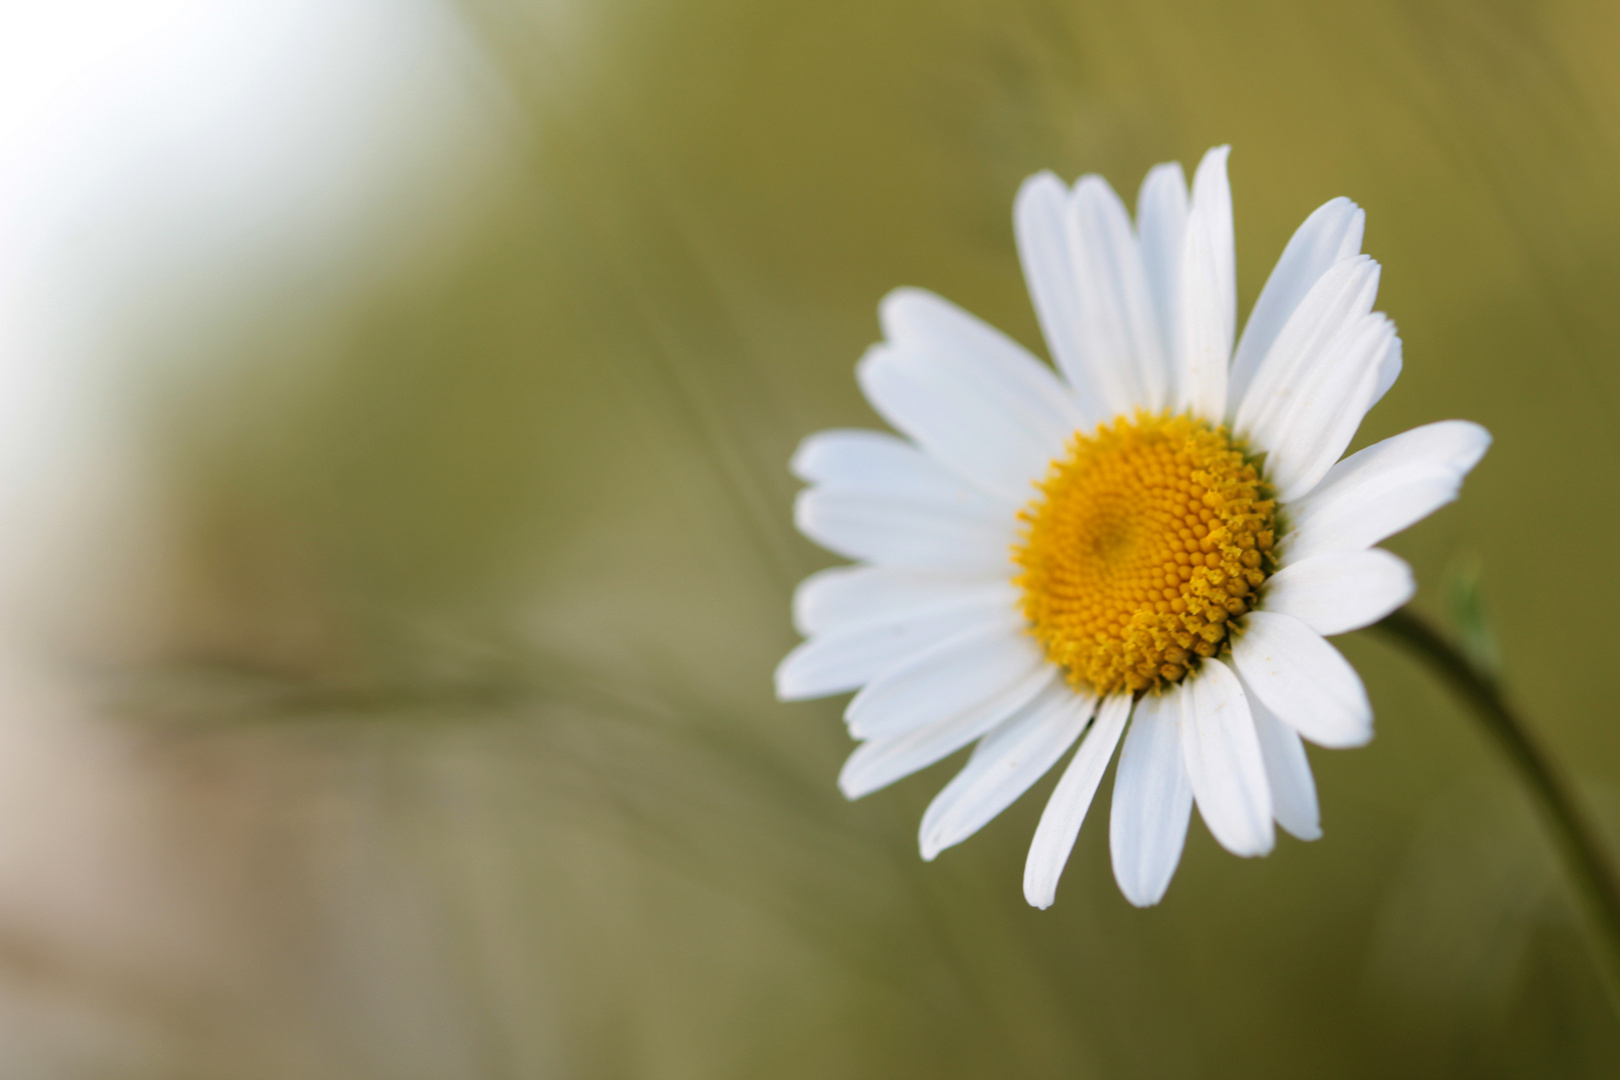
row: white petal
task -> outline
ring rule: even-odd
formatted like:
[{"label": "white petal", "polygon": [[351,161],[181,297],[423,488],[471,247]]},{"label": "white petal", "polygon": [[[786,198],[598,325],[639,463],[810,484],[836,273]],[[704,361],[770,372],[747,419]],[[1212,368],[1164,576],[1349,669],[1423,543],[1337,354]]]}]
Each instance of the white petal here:
[{"label": "white petal", "polygon": [[[1351,433],[1370,406],[1380,372],[1365,376],[1365,387],[1360,379],[1342,373],[1348,361],[1360,361],[1353,371],[1360,373],[1367,364],[1381,363],[1384,351],[1369,359],[1360,351],[1346,353],[1349,343],[1358,339],[1353,330],[1372,335],[1372,324],[1367,323],[1376,295],[1380,271],[1377,263],[1362,255],[1336,263],[1317,282],[1297,308],[1254,373],[1242,399],[1233,406],[1233,430],[1256,441],[1261,449],[1275,452],[1302,408],[1310,417],[1300,423],[1317,422],[1340,411],[1348,412]],[[1355,401],[1343,400],[1349,389],[1356,391]]]},{"label": "white petal", "polygon": [[1231,373],[1230,401],[1240,403],[1258,366],[1294,312],[1314,284],[1333,264],[1360,253],[1366,214],[1348,198],[1334,198],[1313,212],[1293,235],[1267,281],[1252,310],[1236,350]]},{"label": "white petal", "polygon": [[1223,662],[1207,661],[1186,682],[1186,692],[1181,695],[1181,746],[1189,781],[1198,808],[1211,833],[1224,848],[1240,856],[1264,855],[1274,847],[1271,798],[1260,747],[1243,690],[1236,676]]},{"label": "white petal", "polygon": [[1137,225],[1143,264],[1166,361],[1166,401],[1174,398],[1169,383],[1172,373],[1179,372],[1181,278],[1189,200],[1185,176],[1179,163],[1165,163],[1150,169],[1138,196]]},{"label": "white petal", "polygon": [[1043,438],[1061,447],[1084,421],[1072,397],[1052,369],[1000,331],[934,293],[914,288],[902,288],[892,291],[880,304],[880,318],[887,341],[901,350],[952,364],[960,375],[1007,410],[1017,413],[1019,421],[1040,430]]},{"label": "white petal", "polygon": [[1280,826],[1299,839],[1307,841],[1318,839],[1321,834],[1316,789],[1304,746],[1298,734],[1272,714],[1251,688],[1245,688],[1271,791],[1274,816]]},{"label": "white petal", "polygon": [[1328,637],[1371,625],[1408,601],[1416,590],[1412,571],[1402,559],[1381,549],[1332,551],[1285,565],[1265,583],[1261,609],[1295,617],[1320,634]]},{"label": "white petal", "polygon": [[914,620],[965,606],[1000,604],[1010,609],[1018,603],[1019,591],[1005,570],[992,577],[968,578],[922,574],[884,566],[834,566],[806,577],[794,591],[793,616],[795,628],[805,636],[846,630],[856,626]]},{"label": "white petal", "polygon": [[1049,666],[1037,641],[1026,631],[1023,613],[1013,609],[995,613],[975,626],[926,649],[867,684],[850,702],[844,715],[852,734],[861,739],[887,737],[946,720],[964,711],[978,709],[1039,668]]},{"label": "white petal", "polygon": [[965,512],[1000,519],[1029,500],[1012,501],[987,496],[931,458],[911,443],[890,433],[854,429],[821,431],[803,439],[789,465],[794,475],[808,482],[829,487],[871,492],[908,500],[927,499]]},{"label": "white petal", "polygon": [[1163,694],[1144,696],[1137,704],[1134,718],[1124,742],[1114,783],[1110,828],[1110,847],[1115,878],[1127,900],[1140,908],[1160,902],[1176,869],[1184,845],[1193,799],[1180,744],[1181,695],[1185,692],[1185,682]]},{"label": "white petal", "polygon": [[889,344],[871,347],[857,366],[857,380],[870,403],[893,426],[912,438],[927,454],[987,494],[1019,504],[1029,501],[1052,460],[1062,454],[1068,431],[1061,434],[1037,412],[1023,407],[1023,402],[994,371]]},{"label": "white petal", "polygon": [[1216,424],[1224,422],[1227,412],[1227,385],[1235,332],[1236,300],[1232,205],[1226,167],[1229,146],[1211,149],[1202,160],[1194,178],[1182,266],[1180,368],[1171,379],[1177,393],[1172,408],[1187,410]]},{"label": "white petal", "polygon": [[1100,176],[1088,175],[1079,180],[1070,202],[1069,239],[1079,299],[1080,339],[1083,359],[1113,415],[1130,415],[1142,407],[1156,411],[1164,407],[1167,373],[1148,281],[1128,212],[1111,187]]},{"label": "white petal", "polygon": [[1343,453],[1373,401],[1386,354],[1399,346],[1392,323],[1381,314],[1370,314],[1347,327],[1309,365],[1296,369],[1294,381],[1282,387],[1273,408],[1261,410],[1262,419],[1249,431],[1257,446],[1269,452],[1266,471],[1282,502],[1292,501],[1311,491]]},{"label": "white petal", "polygon": [[1002,595],[962,593],[928,608],[892,613],[875,621],[860,622],[816,634],[791,651],[775,671],[777,699],[785,701],[813,698],[857,689],[951,637],[982,626],[1001,622],[1013,603]]},{"label": "white petal", "polygon": [[943,721],[895,736],[869,740],[859,746],[845,763],[839,778],[840,789],[850,799],[859,798],[938,761],[976,740],[1031,700],[1058,677],[1058,669],[1045,664],[1024,681],[1008,688],[1002,695],[978,708],[965,710]]},{"label": "white petal", "polygon": [[931,861],[943,850],[970,837],[1012,803],[1052,767],[1080,735],[1096,709],[1095,696],[1076,691],[1057,678],[1038,697],[983,738],[965,768],[934,798],[922,820],[919,837],[922,858]]},{"label": "white petal", "polygon": [[818,487],[801,490],[795,504],[795,524],[804,535],[824,547],[846,557],[936,573],[986,576],[1011,573],[1012,549],[1018,537],[1016,516],[1009,511],[999,520],[943,502],[934,495],[908,497],[837,487]]},{"label": "white petal", "polygon": [[1398,337],[1384,357],[1371,405],[1376,405],[1392,387],[1401,373],[1403,364],[1401,343]]},{"label": "white petal", "polygon": [[796,477],[808,483],[839,482],[855,485],[894,488],[913,483],[929,483],[941,477],[940,470],[926,462],[926,457],[910,443],[890,433],[861,429],[830,429],[814,433],[802,439],[789,464],[789,470]]},{"label": "white petal", "polygon": [[1104,700],[1093,725],[1051,796],[1039,822],[1026,862],[1024,890],[1027,903],[1044,910],[1054,902],[1057,885],[1094,796],[1131,711],[1131,694],[1118,694]]},{"label": "white petal", "polygon": [[1289,561],[1301,560],[1328,550],[1365,549],[1416,522],[1456,498],[1463,477],[1475,466],[1491,443],[1490,435],[1481,426],[1465,421],[1443,421],[1407,431],[1358,452],[1335,465],[1306,498],[1288,507],[1294,530],[1282,547]]},{"label": "white petal", "polygon": [[1080,333],[1079,297],[1068,234],[1069,192],[1064,183],[1048,171],[1029,177],[1022,185],[1015,201],[1014,216],[1018,252],[1032,301],[1051,355],[1069,384],[1082,417],[1080,428],[1088,430],[1111,416],[1086,364]]},{"label": "white petal", "polygon": [[1310,740],[1331,749],[1363,745],[1372,738],[1372,712],[1361,680],[1349,662],[1320,635],[1292,616],[1259,610],[1248,613],[1233,646],[1232,659],[1244,682],[1273,714]]}]

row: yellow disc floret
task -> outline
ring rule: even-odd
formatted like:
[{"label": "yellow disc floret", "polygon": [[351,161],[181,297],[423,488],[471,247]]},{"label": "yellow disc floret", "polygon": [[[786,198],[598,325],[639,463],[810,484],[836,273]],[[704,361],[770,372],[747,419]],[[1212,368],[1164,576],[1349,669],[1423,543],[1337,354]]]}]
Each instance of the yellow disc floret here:
[{"label": "yellow disc floret", "polygon": [[1245,613],[1274,564],[1270,554],[1276,532],[1275,501],[1265,498],[1258,469],[1223,429],[1189,417],[1141,414],[1075,437],[1066,457],[1054,462],[1037,498],[1020,515],[1026,524],[1025,540],[1015,551],[1023,610],[1050,660],[1064,667],[1071,682],[1101,694],[1143,690],[1182,679],[1200,658],[1215,657],[1228,638],[1228,621]]}]

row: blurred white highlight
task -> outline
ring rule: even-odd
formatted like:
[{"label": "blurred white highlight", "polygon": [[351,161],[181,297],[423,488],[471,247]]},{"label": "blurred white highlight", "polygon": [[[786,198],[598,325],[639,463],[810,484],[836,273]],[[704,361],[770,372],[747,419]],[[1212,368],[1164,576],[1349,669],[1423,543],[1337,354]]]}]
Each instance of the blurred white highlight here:
[{"label": "blurred white highlight", "polygon": [[[330,1024],[294,987],[245,977],[275,951],[223,862],[257,826],[221,791],[154,770],[133,736],[98,716],[93,692],[63,661],[119,662],[146,649],[142,596],[164,589],[163,483],[142,459],[136,413],[147,365],[165,362],[267,288],[311,290],[378,277],[465,221],[476,185],[511,148],[501,83],[451,6],[431,0],[8,0],[0,4],[0,1034],[9,1076],[336,1075],[357,1050],[326,1047]],[[369,1048],[366,1075],[453,1077],[467,1073],[467,1059],[438,1031],[443,1003],[396,998],[371,1003]],[[410,935],[388,934],[376,946],[398,968],[413,963]],[[212,806],[213,823],[198,829],[195,812]]]},{"label": "blurred white highlight", "polygon": [[[450,8],[432,0],[67,0],[49,4],[11,3],[0,15],[0,521],[10,552],[0,554],[0,602],[14,608],[18,572],[36,595],[41,563],[71,566],[70,578],[112,566],[126,582],[142,576],[100,535],[95,552],[77,552],[77,538],[109,531],[97,515],[159,498],[139,469],[126,429],[131,391],[141,388],[139,362],[185,353],[184,345],[236,314],[243,299],[280,287],[295,290],[304,304],[324,290],[345,296],[464,223],[471,189],[507,149],[506,106],[498,79]],[[65,598],[29,596],[29,617],[37,620]],[[132,544],[138,529],[109,530]]]}]

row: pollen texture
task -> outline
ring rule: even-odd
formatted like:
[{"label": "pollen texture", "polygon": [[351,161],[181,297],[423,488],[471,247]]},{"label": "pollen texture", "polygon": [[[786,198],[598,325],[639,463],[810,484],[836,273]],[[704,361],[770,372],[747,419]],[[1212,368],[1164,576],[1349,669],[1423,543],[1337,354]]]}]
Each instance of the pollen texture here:
[{"label": "pollen texture", "polygon": [[1071,682],[1102,694],[1142,690],[1179,681],[1202,659],[1217,656],[1227,638],[1230,620],[1243,615],[1274,565],[1271,555],[1276,530],[1274,501],[1265,498],[1259,471],[1223,429],[1189,417],[1139,414],[1075,437],[1067,456],[1054,462],[1034,501],[1021,513],[1026,535],[1015,553],[1023,610],[1050,660],[1064,667]]}]

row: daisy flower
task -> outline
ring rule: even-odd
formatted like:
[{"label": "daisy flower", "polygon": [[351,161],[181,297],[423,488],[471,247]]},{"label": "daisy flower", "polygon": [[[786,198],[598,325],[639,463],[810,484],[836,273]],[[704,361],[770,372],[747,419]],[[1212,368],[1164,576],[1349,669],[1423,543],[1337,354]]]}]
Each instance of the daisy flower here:
[{"label": "daisy flower", "polygon": [[806,699],[855,690],[844,717],[859,745],[840,773],[841,790],[853,800],[976,743],[968,762],[927,808],[919,837],[924,860],[974,834],[1078,745],[1035,829],[1023,883],[1028,902],[1047,908],[1108,762],[1122,742],[1109,815],[1112,868],[1124,896],[1139,907],[1160,901],[1179,861],[1194,804],[1217,842],[1241,857],[1270,852],[1276,824],[1304,841],[1320,836],[1317,795],[1301,737],[1326,748],[1355,747],[1372,738],[1372,711],[1357,672],[1325,638],[1371,624],[1409,600],[1415,584],[1406,563],[1374,545],[1448,503],[1490,442],[1481,426],[1452,420],[1414,429],[1339,460],[1365,415],[1399,376],[1402,350],[1392,322],[1373,310],[1380,266],[1361,252],[1364,211],[1341,197],[1313,212],[1288,243],[1237,340],[1233,230],[1225,146],[1205,154],[1189,191],[1179,164],[1158,165],[1145,178],[1135,220],[1103,178],[1086,175],[1071,189],[1047,172],[1025,181],[1013,208],[1019,257],[1056,372],[1000,332],[929,292],[901,288],[881,302],[883,338],[856,367],[863,394],[900,435],[856,430],[818,432],[800,446],[791,467],[808,484],[795,505],[799,530],[826,549],[859,562],[812,574],[795,592],[794,621],[806,638],[775,672],[779,698]]}]

